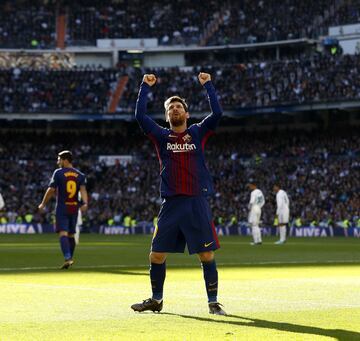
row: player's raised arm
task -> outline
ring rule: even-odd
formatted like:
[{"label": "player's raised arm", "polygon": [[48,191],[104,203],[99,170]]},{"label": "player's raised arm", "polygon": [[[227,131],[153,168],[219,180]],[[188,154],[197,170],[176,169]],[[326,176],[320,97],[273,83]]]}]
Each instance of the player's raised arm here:
[{"label": "player's raised arm", "polygon": [[145,74],[141,83],[135,110],[135,117],[139,124],[146,134],[151,133],[155,129],[159,126],[146,114],[147,108],[147,96],[149,92],[151,87],[156,83],[156,76],[152,74]]},{"label": "player's raised arm", "polygon": [[207,93],[210,105],[211,110],[211,114],[205,118],[202,122],[202,124],[205,124],[209,129],[214,130],[222,116],[222,109],[218,100],[217,96],[216,91],[211,80],[211,75],[207,73],[200,72],[198,76],[199,81],[202,86],[204,86],[207,91]]}]

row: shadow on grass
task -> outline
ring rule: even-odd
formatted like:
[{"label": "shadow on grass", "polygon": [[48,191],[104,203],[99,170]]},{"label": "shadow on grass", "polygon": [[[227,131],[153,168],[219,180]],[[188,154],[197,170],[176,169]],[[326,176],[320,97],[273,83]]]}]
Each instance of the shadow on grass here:
[{"label": "shadow on grass", "polygon": [[[352,331],[340,329],[326,329],[317,327],[307,326],[283,322],[277,322],[253,318],[251,318],[235,315],[228,315],[221,320],[188,315],[170,313],[162,312],[161,314],[177,316],[187,319],[191,319],[206,322],[218,323],[239,326],[260,328],[271,329],[279,331],[298,333],[305,334],[309,334],[330,337],[340,341],[360,340],[360,333]],[[235,318],[241,321],[230,321],[226,319],[229,318]]]},{"label": "shadow on grass", "polygon": [[[109,269],[101,271],[96,271],[99,272],[108,273],[118,275],[122,275],[139,276],[144,276],[149,277],[149,272],[131,271],[124,270],[118,269]],[[81,271],[82,273],[87,272],[85,271]],[[94,271],[90,271],[88,272],[92,272]]]}]

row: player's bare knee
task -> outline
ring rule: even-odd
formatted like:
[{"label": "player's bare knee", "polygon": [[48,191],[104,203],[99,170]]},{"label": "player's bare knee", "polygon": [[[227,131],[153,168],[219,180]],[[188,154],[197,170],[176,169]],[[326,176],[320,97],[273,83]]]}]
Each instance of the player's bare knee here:
[{"label": "player's bare knee", "polygon": [[214,258],[214,252],[212,251],[206,251],[208,252],[203,252],[198,254],[198,256],[201,262],[211,262]]},{"label": "player's bare knee", "polygon": [[149,256],[149,259],[151,263],[160,264],[164,263],[166,259],[166,253],[152,252],[151,252]]}]

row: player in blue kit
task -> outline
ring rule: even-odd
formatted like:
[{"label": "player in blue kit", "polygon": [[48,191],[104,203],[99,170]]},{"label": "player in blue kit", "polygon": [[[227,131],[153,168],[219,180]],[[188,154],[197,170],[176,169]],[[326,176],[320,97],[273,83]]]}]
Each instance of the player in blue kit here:
[{"label": "player in blue kit", "polygon": [[187,121],[189,117],[188,107],[184,99],[177,96],[170,97],[164,102],[166,121],[170,124],[170,129],[161,127],[146,115],[147,97],[151,87],[156,83],[156,75],[148,74],[144,75],[137,101],[135,116],[142,129],[155,145],[160,164],[160,193],[163,200],[158,218],[158,223],[154,232],[150,256],[150,275],[152,290],[152,297],[130,307],[135,311],[141,312],[146,310],[161,312],[163,305],[163,286],[165,278],[167,253],[183,253],[187,245],[190,254],[197,253],[202,265],[210,313],[220,315],[227,315],[217,301],[218,281],[218,274],[214,257],[214,251],[220,247],[211,214],[207,197],[214,192],[211,176],[205,164],[204,150],[207,139],[214,131],[222,115],[222,111],[210,75],[206,73],[200,73],[198,77],[201,84],[206,89],[212,113],[201,122],[187,127]]},{"label": "player in blue kit", "polygon": [[[58,154],[57,164],[60,168],[56,169],[53,174],[46,192],[41,203],[38,207],[42,213],[45,209],[46,205],[56,192],[56,231],[59,235],[61,249],[65,259],[64,263],[60,269],[68,269],[73,263],[73,256],[76,244],[74,237],[76,230],[76,225],[79,207],[82,212],[86,212],[88,205],[88,197],[86,187],[86,179],[84,174],[72,167],[72,153],[69,151],[63,151]],[[80,190],[82,200],[81,205],[78,199],[78,194]]]}]

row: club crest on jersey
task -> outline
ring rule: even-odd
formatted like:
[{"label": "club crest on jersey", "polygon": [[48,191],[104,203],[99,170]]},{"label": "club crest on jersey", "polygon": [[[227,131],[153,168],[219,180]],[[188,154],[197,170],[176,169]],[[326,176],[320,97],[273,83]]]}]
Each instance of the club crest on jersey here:
[{"label": "club crest on jersey", "polygon": [[192,137],[188,134],[187,134],[182,137],[182,138],[185,143],[190,143],[192,139]]}]

